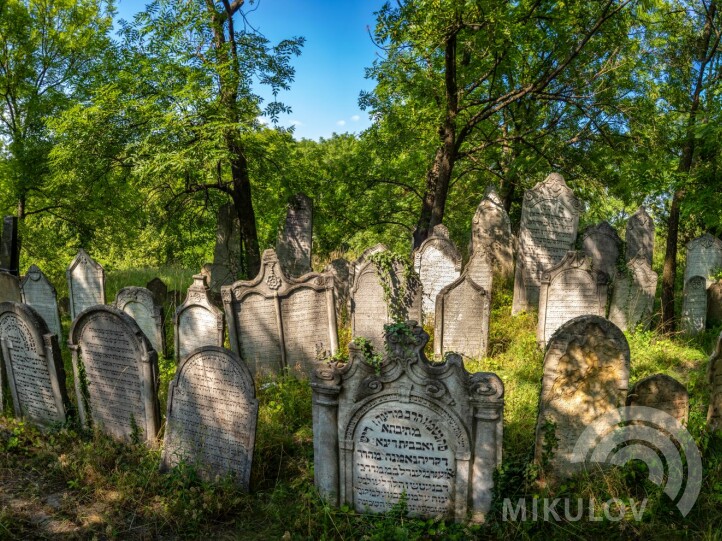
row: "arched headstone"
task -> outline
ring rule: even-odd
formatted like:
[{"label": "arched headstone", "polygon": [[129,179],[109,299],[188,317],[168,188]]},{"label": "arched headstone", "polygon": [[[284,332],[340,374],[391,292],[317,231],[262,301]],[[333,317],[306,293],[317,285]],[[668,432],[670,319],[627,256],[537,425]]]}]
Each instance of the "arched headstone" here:
[{"label": "arched headstone", "polygon": [[69,293],[71,319],[75,319],[82,311],[93,306],[105,304],[105,279],[104,270],[101,265],[96,262],[81,248],[66,271]]},{"label": "arched headstone", "polygon": [[167,356],[162,308],[155,303],[153,293],[145,288],[132,286],[123,288],[116,294],[115,306],[132,317],[136,322],[157,352],[161,352],[163,356]]},{"label": "arched headstone", "polygon": [[176,359],[180,361],[193,350],[208,345],[223,346],[224,334],[224,313],[212,303],[209,290],[206,284],[205,276],[199,274],[193,276],[193,283],[189,288],[184,302],[176,310],[174,317],[175,338],[174,342]]},{"label": "arched headstone", "polygon": [[472,221],[472,234],[471,255],[481,252],[486,254],[492,265],[495,274],[505,279],[513,276],[514,270],[513,238],[510,221],[502,201],[493,185],[488,185],[484,197],[479,204]]},{"label": "arched headstone", "polygon": [[626,406],[643,406],[661,410],[678,420],[681,424],[686,425],[689,417],[689,396],[686,387],[670,376],[663,374],[656,374],[638,381],[630,390],[626,402]]},{"label": "arched headstone", "polygon": [[689,242],[686,247],[687,248],[686,263],[684,278],[685,285],[693,276],[703,276],[706,280],[705,289],[714,282],[712,276],[714,272],[719,271],[722,267],[722,241],[708,233]]},{"label": "arched headstone", "polygon": [[654,223],[644,207],[640,206],[638,210],[628,220],[625,234],[626,246],[626,259],[628,262],[638,257],[641,258],[651,266],[654,246]]},{"label": "arched headstone", "polygon": [[20,284],[22,297],[22,302],[30,306],[39,313],[52,333],[58,337],[58,342],[62,345],[62,328],[59,313],[56,291],[54,287],[36,265],[32,265],[29,269]]},{"label": "arched headstone", "polygon": [[625,273],[618,272],[615,281],[609,315],[609,319],[623,331],[632,331],[640,324],[644,330],[649,328],[652,317],[658,277],[644,257],[640,256],[634,258],[627,263]]},{"label": "arched headstone", "polygon": [[592,260],[592,264],[594,269],[605,272],[611,280],[616,276],[617,270],[617,264],[620,254],[620,249],[622,242],[617,233],[608,222],[604,221],[596,225],[586,228],[582,234],[582,249]]}]

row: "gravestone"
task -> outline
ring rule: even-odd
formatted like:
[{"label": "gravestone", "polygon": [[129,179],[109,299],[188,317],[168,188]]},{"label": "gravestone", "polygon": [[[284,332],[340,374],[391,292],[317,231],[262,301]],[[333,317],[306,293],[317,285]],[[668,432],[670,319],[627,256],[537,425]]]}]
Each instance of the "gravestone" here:
[{"label": "gravestone", "polygon": [[159,383],[157,353],[134,320],[128,315],[112,306],[98,305],[85,310],[72,323],[69,334],[68,346],[71,351],[78,408],[81,422],[84,426],[96,428],[116,438],[126,441],[138,440],[153,443],[160,426],[159,404],[157,395]]},{"label": "gravestone", "polygon": [[515,275],[512,314],[538,308],[542,274],[559,263],[574,246],[576,240],[579,216],[582,206],[560,174],[552,173],[543,182],[539,183],[532,189],[525,192],[523,201]]},{"label": "gravestone", "polygon": [[[483,287],[475,282],[465,271],[461,277],[440,291],[436,300],[436,308],[434,350],[434,354],[440,357],[450,351],[471,359],[481,359],[486,355],[489,331],[490,301],[490,295]],[[484,257],[484,253],[476,253],[473,257]]]},{"label": "gravestone", "polygon": [[608,318],[623,331],[632,331],[639,326],[644,330],[649,328],[653,312],[653,308],[658,279],[658,274],[654,272],[644,257],[638,256],[629,261],[626,266],[626,272],[617,274]]},{"label": "gravestone", "polygon": [[283,230],[279,234],[276,247],[276,252],[282,268],[287,277],[294,279],[312,271],[311,263],[313,223],[313,202],[306,194],[299,193],[292,197],[288,203],[286,219]]},{"label": "gravestone", "polygon": [[495,273],[502,279],[512,278],[514,271],[514,261],[513,246],[514,242],[509,218],[502,201],[492,184],[486,188],[484,197],[479,204],[472,221],[472,240],[470,254],[481,252],[487,254]]},{"label": "gravestone", "polygon": [[486,253],[482,251],[477,251],[472,254],[464,269],[464,274],[478,285],[483,287],[491,299],[492,288],[494,273],[491,261]]},{"label": "gravestone", "polygon": [[570,251],[559,264],[546,271],[542,276],[537,333],[537,342],[543,348],[555,331],[568,321],[579,316],[588,315],[605,316],[608,284],[608,276],[604,272],[593,270],[591,258],[578,251]]},{"label": "gravestone", "polygon": [[55,288],[36,265],[31,265],[20,284],[22,298],[22,302],[30,306],[39,313],[52,333],[58,337],[58,342],[62,345],[62,330]]},{"label": "gravestone", "polygon": [[504,384],[494,373],[467,373],[460,356],[451,354],[443,364],[431,365],[424,355],[424,347],[430,337],[414,322],[408,322],[408,331],[387,335],[390,350],[379,367],[367,363],[361,346],[351,343],[349,363],[320,366],[312,381],[315,483],[321,495],[334,507],[347,504],[357,512],[387,512],[405,496],[409,516],[420,517],[481,521],[490,508],[494,486],[494,472],[501,463]]},{"label": "gravestone", "polygon": [[168,293],[168,289],[166,285],[159,277],[154,278],[146,284],[146,288],[150,291],[153,296],[154,301],[156,305],[163,306],[167,301],[169,296]]},{"label": "gravestone", "polygon": [[279,373],[286,368],[299,375],[310,377],[317,363],[336,353],[338,346],[333,285],[333,277],[329,274],[307,273],[299,280],[290,280],[284,274],[278,258],[273,250],[264,250],[259,273],[254,280],[237,282],[222,289],[224,308],[228,321],[231,347],[245,362],[254,376],[270,373]]},{"label": "gravestone", "polygon": [[704,331],[706,326],[707,304],[707,292],[706,287],[707,281],[704,276],[694,276],[685,283],[683,297],[682,318],[681,316],[682,330],[689,335],[695,335]]},{"label": "gravestone", "polygon": [[630,261],[638,256],[644,260],[651,266],[654,246],[654,223],[644,207],[640,206],[638,210],[628,219],[625,236],[626,244],[626,261]]},{"label": "gravestone", "polygon": [[18,277],[9,273],[0,271],[0,302],[21,302],[21,292]]},{"label": "gravestone", "polygon": [[105,304],[105,281],[104,270],[101,265],[96,262],[81,248],[66,271],[69,292],[71,320],[75,320],[81,312],[90,307]]},{"label": "gravestone", "polygon": [[708,361],[708,381],[710,388],[710,401],[707,420],[708,426],[711,431],[715,431],[722,430],[722,333],[720,333],[714,350]]},{"label": "gravestone", "polygon": [[176,360],[180,361],[192,351],[202,346],[223,346],[224,334],[224,313],[211,302],[210,293],[203,275],[198,274],[193,276],[193,283],[189,288],[184,302],[176,310],[174,316],[174,327],[175,333],[174,344]]},{"label": "gravestone", "polygon": [[612,279],[616,276],[617,270],[617,263],[620,253],[620,249],[622,242],[617,233],[608,222],[604,221],[596,225],[586,228],[582,235],[582,249],[588,256],[592,258],[592,264],[594,269],[605,272]]},{"label": "gravestone", "polygon": [[656,374],[638,381],[630,390],[626,402],[626,406],[643,406],[661,410],[678,420],[681,424],[686,425],[689,417],[689,397],[686,387],[672,377],[662,374]]},{"label": "gravestone", "polygon": [[219,209],[217,216],[216,243],[215,243],[213,263],[210,267],[209,278],[209,286],[212,291],[217,293],[223,285],[231,285],[241,274],[241,263],[242,259],[240,221],[232,204],[224,204]]},{"label": "gravestone", "polygon": [[20,249],[18,235],[18,221],[16,217],[12,216],[5,216],[3,220],[2,235],[0,239],[0,271],[7,272],[15,276],[19,276],[19,253]]},{"label": "gravestone", "polygon": [[693,276],[703,276],[706,280],[706,286],[710,286],[714,281],[711,277],[714,273],[722,269],[722,242],[708,233],[687,243],[687,258],[684,277],[685,285]]},{"label": "gravestone", "polygon": [[461,256],[454,244],[450,241],[446,227],[442,225],[434,228],[431,234],[421,245],[414,255],[414,269],[419,276],[422,288],[422,322],[434,324],[436,297],[443,288],[458,279],[461,269]]},{"label": "gravestone", "polygon": [[133,318],[150,342],[152,346],[157,352],[161,352],[163,356],[167,356],[165,341],[165,334],[162,308],[155,303],[152,292],[145,288],[139,287],[125,287],[118,291],[115,301],[115,306]]},{"label": "gravestone", "polygon": [[[353,284],[351,288],[351,328],[353,337],[364,337],[370,341],[377,353],[384,350],[384,325],[408,319],[421,321],[421,286],[416,276],[408,278],[402,265],[396,263],[388,274],[380,271],[372,259],[373,254],[388,251],[384,245],[380,244],[366,250],[353,264]],[[384,284],[388,291],[388,299]]]},{"label": "gravestone", "polygon": [[330,274],[333,278],[334,293],[336,305],[337,320],[342,317],[345,322],[348,317],[348,310],[350,286],[350,263],[345,259],[339,258],[331,261],[324,270],[324,274]]},{"label": "gravestone", "polygon": [[719,280],[712,284],[707,290],[707,321],[712,325],[716,325],[722,323],[722,280]]},{"label": "gravestone", "polygon": [[[626,338],[620,329],[603,317],[591,315],[577,317],[567,322],[556,331],[549,342],[544,358],[542,386],[539,402],[539,412],[536,430],[535,460],[540,463],[548,461],[550,478],[557,479],[573,475],[583,467],[583,463],[574,462],[573,450],[577,441],[586,427],[599,417],[624,405],[627,394],[630,364],[630,351]],[[543,452],[545,439],[552,436],[558,439],[557,446],[550,457],[546,457]]]},{"label": "gravestone", "polygon": [[[51,333],[39,313],[29,306],[12,302],[2,302],[0,306],[0,367],[9,387],[16,416],[44,426],[65,422],[70,406],[65,385],[65,374],[57,337]],[[2,402],[2,390],[0,390],[0,405]]]},{"label": "gravestone", "polygon": [[181,362],[169,386],[164,445],[160,469],[165,472],[182,461],[194,466],[204,480],[210,481],[230,474],[243,489],[248,490],[254,449],[258,408],[253,377],[245,364],[235,353],[219,347],[205,346],[194,351]]}]

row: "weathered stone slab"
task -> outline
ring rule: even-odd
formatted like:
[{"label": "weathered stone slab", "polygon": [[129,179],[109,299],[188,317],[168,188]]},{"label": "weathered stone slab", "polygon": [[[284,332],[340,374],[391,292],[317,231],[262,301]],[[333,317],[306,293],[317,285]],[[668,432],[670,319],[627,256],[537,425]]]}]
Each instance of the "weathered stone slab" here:
[{"label": "weathered stone slab", "polygon": [[224,313],[212,303],[209,290],[203,275],[193,275],[193,283],[189,288],[184,302],[176,310],[174,316],[175,342],[174,342],[176,359],[180,361],[192,351],[202,346],[223,346],[224,334]]},{"label": "weathered stone slab", "polygon": [[210,267],[209,278],[209,286],[212,292],[218,293],[223,285],[229,285],[236,281],[241,274],[242,268],[241,238],[240,221],[232,204],[224,204],[219,209],[217,216],[216,243],[215,243],[213,263]]},{"label": "weathered stone slab", "polygon": [[69,293],[71,319],[76,319],[81,312],[90,307],[105,304],[105,281],[104,270],[101,265],[96,262],[81,248],[66,271]]},{"label": "weathered stone slab", "polygon": [[434,324],[436,297],[442,289],[460,277],[462,258],[456,247],[448,237],[448,230],[444,227],[435,226],[431,236],[424,241],[414,255],[414,269],[419,276],[422,287],[422,320],[426,323]]},{"label": "weathered stone slab", "polygon": [[492,184],[486,188],[484,197],[479,204],[472,221],[472,241],[470,253],[474,254],[480,252],[487,254],[495,273],[504,280],[513,276],[514,272],[514,259],[513,248],[514,242],[509,218],[502,201]]},{"label": "weathered stone slab", "polygon": [[[567,477],[577,472],[583,467],[583,463],[573,461],[574,446],[586,427],[599,417],[624,405],[628,389],[630,354],[628,343],[621,330],[602,316],[589,315],[579,317],[567,322],[554,333],[546,350],[536,432],[535,461],[542,463],[548,462],[551,479]],[[558,440],[557,446],[550,457],[543,454],[545,438],[553,435]]]},{"label": "weathered stone slab", "polygon": [[91,426],[121,440],[130,441],[137,437],[141,441],[154,442],[160,426],[160,415],[157,394],[159,384],[157,354],[135,321],[128,315],[114,307],[98,305],[84,310],[72,323],[69,334],[68,346],[71,351],[78,408],[82,424],[87,427]]},{"label": "weathered stone slab", "polygon": [[162,306],[166,303],[169,296],[167,286],[160,278],[156,277],[151,280],[146,284],[146,288],[152,293],[155,304]]},{"label": "weathered stone slab", "polygon": [[686,425],[689,417],[689,396],[686,387],[670,376],[663,374],[656,374],[638,381],[630,390],[626,402],[626,406],[641,406],[655,408],[665,412],[678,420],[681,424]]},{"label": "weathered stone slab", "polygon": [[658,274],[654,272],[645,258],[641,256],[634,258],[627,263],[625,273],[618,273],[615,281],[609,315],[609,319],[623,331],[632,331],[640,325],[643,329],[648,329],[652,319],[654,302],[658,279]]},{"label": "weathered stone slab", "polygon": [[250,281],[239,281],[222,289],[224,308],[228,319],[231,347],[244,361],[255,376],[264,373],[278,373],[287,367],[296,374],[310,377],[317,363],[334,354],[338,347],[333,278],[330,274],[307,273],[299,280],[290,280],[284,274],[274,250],[265,250],[262,256],[261,269],[255,279]]},{"label": "weathered stone slab", "polygon": [[243,489],[248,490],[254,449],[258,408],[253,377],[245,364],[235,353],[219,347],[205,346],[194,351],[181,362],[169,387],[164,446],[161,462],[161,470],[166,471],[182,461],[194,466],[203,479],[211,481],[217,477],[232,476]]},{"label": "weathered stone slab", "polygon": [[22,302],[30,306],[39,313],[52,333],[58,337],[58,342],[62,345],[62,327],[59,314],[56,291],[54,287],[47,278],[36,265],[31,265],[20,284],[22,298]]},{"label": "weathered stone slab", "polygon": [[626,246],[626,261],[630,261],[638,256],[644,260],[651,266],[654,246],[654,223],[644,207],[640,206],[638,210],[628,220],[625,234]]},{"label": "weathered stone slab", "polygon": [[605,272],[612,279],[616,276],[617,270],[617,263],[620,253],[620,249],[622,242],[617,233],[608,222],[604,221],[596,225],[586,228],[582,235],[582,249],[588,256],[592,258],[592,264],[594,269]]},{"label": "weathered stone slab", "polygon": [[18,222],[17,217],[11,216],[7,216],[3,218],[2,236],[0,238],[0,271],[7,272],[15,276],[19,276],[19,253],[20,247],[18,235]]},{"label": "weathered stone slab", "polygon": [[490,509],[496,467],[500,466],[502,448],[503,384],[494,373],[466,373],[460,356],[451,354],[443,365],[431,365],[422,352],[429,338],[415,322],[409,322],[409,332],[387,335],[390,351],[379,368],[368,363],[360,346],[351,343],[349,363],[319,367],[312,382],[315,483],[322,496],[335,506],[347,504],[358,512],[387,512],[405,495],[409,514],[418,517],[440,517],[464,521],[469,517],[479,522]]},{"label": "weathered stone slab", "polygon": [[722,322],[722,280],[719,280],[707,288],[707,321],[712,325],[716,325]]},{"label": "weathered stone slab", "polygon": [[576,240],[579,216],[582,206],[560,174],[552,173],[546,179],[524,194],[516,265],[512,314],[535,309],[539,306],[539,298],[542,274],[559,263],[574,246]]},{"label": "weathered stone slab", "polygon": [[350,264],[346,259],[340,258],[331,261],[324,270],[324,274],[329,274],[333,277],[334,292],[336,307],[337,319],[343,322],[347,321],[349,309],[351,269]]},{"label": "weathered stone slab", "polygon": [[313,209],[313,202],[306,194],[299,193],[291,198],[288,205],[285,223],[277,241],[276,252],[285,275],[292,279],[297,278],[312,271],[311,263],[312,243]]},{"label": "weathered stone slab", "polygon": [[[40,314],[31,307],[23,304],[3,301],[0,305],[0,355],[2,373],[7,379],[16,416],[44,426],[65,422],[70,407],[65,384],[65,374],[57,337],[51,333]],[[0,403],[2,403],[2,390],[0,390]]]},{"label": "weathered stone slab", "polygon": [[[351,325],[353,337],[364,337],[371,342],[376,352],[381,352],[384,348],[384,325],[407,319],[421,320],[421,286],[416,276],[409,280],[402,265],[394,265],[390,273],[382,273],[373,261],[373,255],[388,250],[384,245],[380,244],[366,250],[353,264],[353,284],[351,290]],[[384,287],[385,283],[390,295],[388,299]]]},{"label": "weathered stone slab", "polygon": [[21,302],[21,292],[18,277],[9,273],[0,271],[0,302]]},{"label": "weathered stone slab", "polygon": [[711,431],[715,431],[722,430],[722,333],[720,333],[714,350],[708,361],[708,381],[710,388],[710,401],[707,420],[708,426]]},{"label": "weathered stone slab", "polygon": [[694,335],[703,332],[706,326],[707,304],[707,292],[706,287],[707,281],[704,276],[694,276],[685,283],[683,298],[682,317],[681,316],[682,330],[689,335]]},{"label": "weathered stone slab", "polygon": [[464,270],[465,275],[484,289],[491,299],[492,286],[494,277],[494,271],[490,260],[487,253],[480,251],[473,252]]},{"label": "weathered stone slab", "polygon": [[157,352],[161,352],[163,356],[167,356],[164,325],[162,308],[155,303],[152,292],[146,288],[138,287],[125,287],[118,291],[115,301],[115,306],[133,318],[149,340],[152,346]]},{"label": "weathered stone slab", "polygon": [[708,233],[687,243],[687,258],[684,277],[685,285],[693,276],[703,276],[706,280],[707,287],[714,283],[713,274],[722,268],[722,242]]},{"label": "weathered stone slab", "polygon": [[591,258],[578,251],[570,251],[560,263],[545,272],[542,277],[537,334],[537,341],[541,347],[545,347],[548,341],[555,331],[568,321],[579,316],[590,315],[605,316],[608,284],[609,279],[606,273],[592,269]]}]

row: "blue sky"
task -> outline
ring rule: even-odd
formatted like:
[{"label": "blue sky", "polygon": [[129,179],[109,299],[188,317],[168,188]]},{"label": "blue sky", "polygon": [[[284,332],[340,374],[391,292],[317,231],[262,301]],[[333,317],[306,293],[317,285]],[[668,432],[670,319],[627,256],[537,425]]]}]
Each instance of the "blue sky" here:
[{"label": "blue sky", "polygon": [[[331,137],[332,133],[359,132],[370,125],[368,114],[358,108],[359,91],[373,89],[373,81],[364,79],[364,68],[371,65],[378,50],[369,37],[368,28],[373,28],[375,21],[374,12],[382,6],[384,0],[260,0],[256,0],[253,6],[246,6],[244,10],[254,9],[248,16],[248,20],[273,43],[294,36],[304,36],[306,40],[301,56],[293,60],[296,76],[290,90],[281,94],[279,100],[291,106],[293,112],[281,118],[279,125],[295,127],[295,137],[315,139]],[[135,13],[143,9],[146,2],[139,0],[117,0],[118,17],[130,20]],[[263,89],[259,89],[259,94],[264,95]]]}]

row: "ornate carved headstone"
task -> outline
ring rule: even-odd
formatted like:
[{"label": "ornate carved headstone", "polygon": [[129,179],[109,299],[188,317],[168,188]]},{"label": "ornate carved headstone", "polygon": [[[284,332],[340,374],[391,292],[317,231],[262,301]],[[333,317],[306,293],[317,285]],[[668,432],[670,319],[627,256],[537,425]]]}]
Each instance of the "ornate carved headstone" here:
[{"label": "ornate carved headstone", "polygon": [[[2,374],[6,376],[12,398],[15,415],[44,426],[65,422],[69,406],[69,402],[65,385],[65,374],[59,346],[55,335],[51,333],[39,313],[29,306],[12,302],[0,303],[0,355]],[[0,404],[2,394],[0,389]]]},{"label": "ornate carved headstone", "polygon": [[176,359],[180,361],[192,351],[200,347],[211,345],[216,346],[223,346],[224,334],[224,313],[211,302],[209,289],[206,284],[205,277],[199,274],[193,276],[193,283],[189,288],[184,302],[176,310],[174,317],[175,338],[174,343]]},{"label": "ornate carved headstone", "polygon": [[492,294],[492,288],[494,273],[491,261],[486,253],[482,251],[475,251],[471,256],[464,270],[466,276],[484,289],[491,299]]},{"label": "ornate carved headstone", "polygon": [[493,475],[501,460],[503,404],[503,383],[494,373],[467,373],[460,356],[452,355],[441,365],[431,365],[422,352],[429,338],[415,322],[409,322],[411,332],[388,335],[387,339],[391,350],[379,368],[368,364],[360,347],[350,344],[350,361],[344,365],[332,365],[319,368],[313,380],[313,419],[315,482],[320,494],[334,505],[348,504],[358,512],[386,512],[405,495],[410,516],[441,517],[462,521],[470,517],[479,522],[489,510],[494,486]]},{"label": "ornate carved headstone", "polygon": [[22,302],[30,306],[39,313],[52,333],[58,337],[58,342],[62,345],[62,330],[55,288],[36,265],[31,265],[20,284],[22,297]]},{"label": "ornate carved headstone", "polygon": [[578,316],[589,315],[605,316],[607,295],[608,277],[605,272],[592,270],[591,258],[578,251],[570,251],[558,265],[546,271],[542,276],[537,333],[537,342],[543,348],[555,331],[568,321]]},{"label": "ornate carved headstone", "polygon": [[105,279],[104,270],[101,265],[96,262],[81,248],[67,269],[66,274],[69,292],[71,319],[76,319],[81,312],[89,307],[105,304]]},{"label": "ornate carved headstone", "polygon": [[722,430],[722,333],[720,333],[716,343],[715,349],[709,359],[708,364],[708,380],[710,387],[710,403],[708,411],[707,423],[711,431]]},{"label": "ornate carved headstone", "polygon": [[722,268],[722,242],[708,233],[687,243],[687,257],[684,277],[685,285],[693,276],[703,276],[706,280],[706,287],[711,285],[714,281],[711,277],[714,273]]},{"label": "ornate carved headstone", "polygon": [[297,278],[312,271],[311,263],[312,243],[313,209],[313,202],[306,194],[298,193],[289,200],[285,224],[277,241],[276,252],[285,275],[292,279]]},{"label": "ornate carved headstone", "polygon": [[0,302],[21,302],[21,292],[18,277],[9,273],[0,271]]},{"label": "ornate carved headstone", "polygon": [[470,252],[474,254],[480,252],[486,253],[490,260],[495,273],[504,279],[513,277],[514,269],[513,239],[510,221],[501,199],[493,185],[488,185],[484,197],[479,204],[472,221],[472,243]]},{"label": "ornate carved headstone", "polygon": [[711,285],[707,290],[707,321],[712,325],[716,325],[722,322],[722,280],[719,280]]},{"label": "ornate carved headstone", "polygon": [[630,390],[626,402],[626,406],[641,406],[655,408],[665,412],[678,420],[681,424],[686,425],[689,417],[689,397],[686,387],[670,376],[663,374],[656,374],[638,381]]},{"label": "ornate carved headstone", "polygon": [[703,332],[706,326],[707,304],[707,292],[706,287],[707,281],[704,276],[694,276],[685,283],[683,301],[681,322],[683,331],[689,335],[694,335]]},{"label": "ornate carved headstone", "polygon": [[139,287],[124,287],[117,293],[115,301],[115,306],[132,317],[150,341],[152,346],[156,351],[161,352],[163,356],[167,355],[165,343],[165,335],[162,308],[155,303],[152,292],[145,288]]},{"label": "ornate carved headstone", "polygon": [[245,364],[235,353],[219,347],[205,346],[194,351],[181,362],[169,387],[163,455],[161,461],[161,470],[166,471],[182,461],[194,466],[204,479],[209,480],[230,474],[242,488],[248,491],[254,447],[258,409],[253,377]]},{"label": "ornate carved headstone", "polygon": [[[377,353],[384,350],[384,325],[399,320],[411,319],[421,321],[421,287],[418,279],[406,280],[404,269],[399,265],[395,265],[390,276],[382,275],[374,262],[370,259],[373,254],[388,250],[384,245],[380,244],[366,250],[353,265],[353,284],[351,290],[351,322],[352,336],[368,338]],[[387,290],[391,297],[387,299]]]},{"label": "ornate carved headstone", "polygon": [[519,235],[519,243],[515,273],[514,296],[512,310],[512,314],[538,308],[542,273],[558,264],[574,246],[576,240],[579,216],[582,206],[560,174],[552,173],[543,182],[539,183],[531,190],[525,191]]},{"label": "ornate carved headstone", "polygon": [[333,278],[334,292],[336,307],[337,319],[340,317],[348,318],[348,307],[350,295],[350,263],[345,259],[339,258],[331,261],[324,270],[324,274],[331,274]]},{"label": "ornate carved headstone", "polygon": [[0,238],[0,271],[7,272],[15,276],[19,276],[19,251],[20,249],[18,235],[18,222],[17,217],[11,216],[7,216],[3,218],[2,236]]},{"label": "ornate carved headstone", "polygon": [[[574,446],[585,428],[602,415],[624,405],[628,389],[630,354],[628,343],[621,330],[603,317],[591,315],[578,317],[562,325],[552,337],[546,350],[536,432],[535,459],[539,462],[549,461],[551,479],[569,476],[577,472],[584,465],[572,462]],[[558,439],[557,446],[550,457],[543,456],[545,438],[552,436]]]},{"label": "ornate carved headstone", "polygon": [[419,276],[422,287],[422,318],[424,322],[434,323],[436,297],[443,288],[459,278],[461,270],[461,256],[454,244],[448,237],[448,231],[445,226],[435,226],[431,236],[424,241],[414,255],[414,269]]},{"label": "ornate carved headstone", "polygon": [[626,261],[630,261],[638,256],[644,260],[651,266],[654,246],[654,223],[644,207],[640,206],[638,210],[628,219],[626,230]]},{"label": "ornate carved headstone", "polygon": [[617,270],[617,263],[620,253],[620,249],[622,242],[617,233],[608,222],[604,221],[596,225],[586,228],[582,235],[582,249],[588,256],[592,258],[592,264],[594,269],[605,272],[612,279],[616,276]]},{"label": "ornate carved headstone", "polygon": [[640,324],[644,330],[649,328],[652,316],[654,301],[658,279],[658,275],[654,272],[645,258],[640,256],[634,258],[627,263],[625,273],[618,273],[615,282],[609,314],[609,319],[623,331],[627,330],[632,331]]},{"label": "ornate carved headstone", "polygon": [[254,375],[262,373],[277,373],[286,367],[300,375],[310,376],[317,363],[334,354],[338,347],[335,308],[333,278],[330,274],[307,273],[301,280],[288,280],[274,251],[270,249],[264,251],[258,276],[252,281],[239,281],[222,289],[224,307],[229,323],[230,342],[233,350],[239,354]]},{"label": "ornate carved headstone", "polygon": [[73,321],[69,333],[68,346],[72,353],[75,387],[81,423],[86,426],[93,426],[116,438],[128,441],[137,436],[142,441],[153,442],[160,427],[160,415],[157,394],[159,381],[158,374],[157,354],[135,321],[128,315],[114,307],[98,305],[87,309]]},{"label": "ornate carved headstone", "polygon": [[152,293],[155,304],[162,306],[167,302],[168,296],[168,289],[166,285],[160,278],[156,277],[151,280],[146,284],[146,288]]}]

